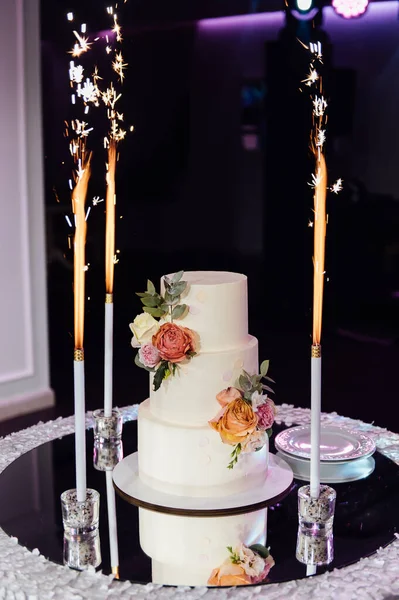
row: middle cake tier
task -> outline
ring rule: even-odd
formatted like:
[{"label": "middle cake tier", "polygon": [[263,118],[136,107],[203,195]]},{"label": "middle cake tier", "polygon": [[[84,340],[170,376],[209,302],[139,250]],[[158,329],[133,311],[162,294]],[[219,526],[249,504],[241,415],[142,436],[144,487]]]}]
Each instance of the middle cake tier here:
[{"label": "middle cake tier", "polygon": [[153,390],[153,375],[151,375],[150,408],[152,414],[163,421],[188,426],[203,426],[219,412],[220,408],[215,396],[222,390],[235,384],[243,369],[252,375],[258,372],[258,340],[252,336],[248,336],[246,342],[236,348],[223,351],[201,353],[188,363],[180,366],[175,376],[165,380],[157,391]]},{"label": "middle cake tier", "polygon": [[232,446],[222,443],[219,434],[206,425],[194,427],[166,422],[154,416],[150,409],[150,400],[148,399],[139,405],[138,420],[138,453],[139,475],[143,482],[158,491],[179,496],[212,497],[221,497],[251,489],[263,484],[267,475],[268,461],[268,442],[260,451],[240,454],[240,459],[233,469],[228,468]]}]

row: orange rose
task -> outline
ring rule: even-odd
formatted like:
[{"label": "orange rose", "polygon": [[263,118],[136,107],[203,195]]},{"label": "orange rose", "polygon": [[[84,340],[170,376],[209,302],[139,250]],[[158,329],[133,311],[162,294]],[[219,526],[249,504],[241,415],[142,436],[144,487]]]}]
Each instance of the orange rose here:
[{"label": "orange rose", "polygon": [[242,442],[244,437],[254,432],[257,425],[258,419],[251,406],[241,398],[237,398],[229,403],[221,412],[218,416],[218,420],[214,419],[208,424],[219,433],[223,442],[230,445],[235,445]]},{"label": "orange rose", "polygon": [[229,388],[223,390],[217,394],[216,398],[220,405],[223,407],[230,403],[232,401],[239,398],[242,398],[242,393],[237,389],[233,387],[227,387]]},{"label": "orange rose", "polygon": [[251,583],[251,578],[247,575],[242,567],[236,564],[232,564],[229,559],[218,568],[213,570],[209,579],[208,580],[208,585],[219,586],[232,586],[247,585]]},{"label": "orange rose", "polygon": [[195,352],[195,347],[194,334],[190,329],[171,323],[164,323],[159,329],[152,339],[152,343],[159,351],[161,359],[174,363],[178,363],[183,361],[189,352]]}]

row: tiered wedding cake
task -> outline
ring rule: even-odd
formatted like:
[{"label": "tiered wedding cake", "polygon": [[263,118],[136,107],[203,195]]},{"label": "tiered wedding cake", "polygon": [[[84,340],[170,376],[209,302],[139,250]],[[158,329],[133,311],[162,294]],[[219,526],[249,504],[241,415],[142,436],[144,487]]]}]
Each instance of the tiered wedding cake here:
[{"label": "tiered wedding cake", "polygon": [[[149,344],[142,344],[138,356],[138,364],[154,367],[157,360],[165,359],[152,369],[150,398],[140,404],[138,418],[138,447],[139,475],[144,483],[156,490],[179,496],[220,497],[248,490],[263,483],[268,471],[268,437],[265,431],[270,425],[260,428],[261,413],[254,412],[265,403],[266,395],[262,394],[260,379],[245,382],[245,377],[258,375],[258,340],[248,334],[247,279],[243,274],[211,272],[186,272],[179,284],[182,275],[171,275],[161,279],[161,294],[157,295],[152,284],[143,301],[148,308],[144,318],[162,317]],[[168,300],[173,304],[173,294],[178,294],[182,288],[181,296],[182,308],[178,306],[175,313],[179,317],[173,322],[181,329],[176,333],[168,323],[168,316],[160,317]],[[242,395],[237,402],[237,382],[242,375]],[[228,407],[231,413],[223,417],[231,420],[222,423],[221,414],[226,412],[228,400],[234,400]],[[138,321],[131,326],[134,333],[141,334],[143,329]],[[185,344],[187,360],[179,354],[179,344]],[[158,368],[162,369],[163,379],[154,386]],[[232,447],[235,443],[236,459],[231,466]]]}]

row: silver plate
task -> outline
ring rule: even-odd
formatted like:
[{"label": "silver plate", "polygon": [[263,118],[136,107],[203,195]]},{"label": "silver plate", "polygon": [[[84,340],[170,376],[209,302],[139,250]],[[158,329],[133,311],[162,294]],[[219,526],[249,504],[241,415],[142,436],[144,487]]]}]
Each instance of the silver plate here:
[{"label": "silver plate", "polygon": [[[321,462],[328,462],[341,463],[371,456],[375,450],[375,443],[371,437],[361,432],[349,428],[322,424],[321,428],[320,443],[320,458]],[[275,442],[276,448],[286,455],[305,459],[309,460],[311,448],[310,436],[310,425],[306,425],[291,428],[285,430],[276,436]]]},{"label": "silver plate", "polygon": [[[335,484],[354,481],[366,478],[374,471],[375,465],[375,461],[373,457],[368,457],[346,462],[329,462],[321,463],[320,468],[320,482],[326,484]],[[310,482],[310,461],[277,452],[276,456],[283,458],[293,470],[294,478],[306,482]]]}]

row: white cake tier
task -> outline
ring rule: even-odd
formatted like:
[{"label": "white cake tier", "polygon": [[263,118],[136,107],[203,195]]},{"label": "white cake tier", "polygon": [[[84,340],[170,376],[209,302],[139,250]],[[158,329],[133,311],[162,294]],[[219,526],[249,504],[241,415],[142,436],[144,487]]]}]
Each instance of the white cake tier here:
[{"label": "white cake tier", "polygon": [[202,353],[195,357],[187,364],[181,365],[177,373],[163,382],[160,388],[154,393],[152,383],[153,378],[151,374],[150,409],[153,415],[167,422],[191,426],[204,425],[219,412],[220,408],[215,396],[222,390],[230,386],[234,386],[238,377],[244,369],[251,374],[258,373],[258,342],[256,338],[248,335],[247,340],[239,348],[211,353]]},{"label": "white cake tier", "polygon": [[[184,272],[183,280],[188,282],[187,290],[182,297],[182,301],[190,307],[188,314],[182,319],[176,322],[195,331],[200,336],[200,352],[209,352],[237,347],[244,343],[248,334],[247,281],[246,275],[226,272],[202,271]],[[161,278],[161,289],[164,293],[164,282]]]},{"label": "white cake tier", "polygon": [[262,484],[266,478],[268,465],[268,447],[266,446],[259,451],[241,455],[240,459],[233,469],[227,469],[233,447],[222,443],[219,434],[208,426],[184,426],[163,421],[154,416],[150,409],[150,400],[148,399],[139,405],[138,418],[138,448],[139,474],[142,481],[156,490],[178,496],[211,497],[221,497],[241,492]]},{"label": "white cake tier", "polygon": [[139,509],[139,528],[140,544],[143,550],[152,560],[152,579],[154,583],[166,585],[186,585],[191,586],[206,585],[213,570],[221,565],[228,556],[227,546],[237,547],[241,542],[248,546],[257,543],[266,545],[267,515],[267,509],[241,515],[212,518],[200,518],[176,516]]}]

